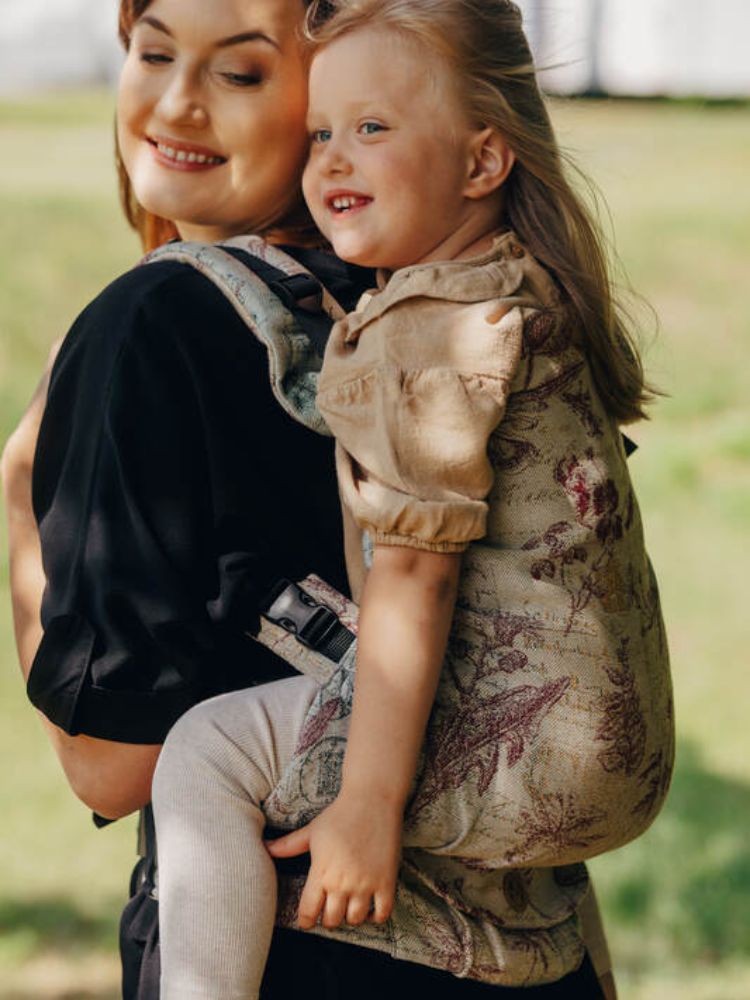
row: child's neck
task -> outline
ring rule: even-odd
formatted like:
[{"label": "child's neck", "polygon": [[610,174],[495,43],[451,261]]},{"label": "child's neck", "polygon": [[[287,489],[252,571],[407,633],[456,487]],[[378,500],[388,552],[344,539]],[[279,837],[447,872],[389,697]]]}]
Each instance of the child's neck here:
[{"label": "child's neck", "polygon": [[503,217],[501,196],[498,191],[495,196],[471,203],[463,218],[455,228],[417,263],[424,263],[454,260],[462,260],[481,255],[490,249],[494,240],[503,229],[499,221]]}]

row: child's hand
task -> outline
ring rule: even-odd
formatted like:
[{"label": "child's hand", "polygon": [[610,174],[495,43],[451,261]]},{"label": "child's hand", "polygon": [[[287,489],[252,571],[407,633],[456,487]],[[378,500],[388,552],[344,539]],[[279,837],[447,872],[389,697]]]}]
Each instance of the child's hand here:
[{"label": "child's hand", "polygon": [[393,906],[401,846],[402,813],[400,809],[363,796],[346,796],[342,794],[310,824],[265,845],[272,857],[287,858],[310,851],[312,863],[299,905],[298,927],[309,930],[320,919],[325,928],[335,928],[344,923],[358,925],[369,919],[377,923],[384,923],[390,916]]}]

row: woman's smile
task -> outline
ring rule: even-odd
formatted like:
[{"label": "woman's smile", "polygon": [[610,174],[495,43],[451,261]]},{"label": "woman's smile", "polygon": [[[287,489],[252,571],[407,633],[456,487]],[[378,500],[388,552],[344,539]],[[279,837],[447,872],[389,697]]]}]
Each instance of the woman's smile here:
[{"label": "woman's smile", "polygon": [[166,137],[147,136],[146,141],[151,146],[154,156],[158,163],[168,168],[186,171],[202,171],[226,164],[227,158],[206,147]]}]

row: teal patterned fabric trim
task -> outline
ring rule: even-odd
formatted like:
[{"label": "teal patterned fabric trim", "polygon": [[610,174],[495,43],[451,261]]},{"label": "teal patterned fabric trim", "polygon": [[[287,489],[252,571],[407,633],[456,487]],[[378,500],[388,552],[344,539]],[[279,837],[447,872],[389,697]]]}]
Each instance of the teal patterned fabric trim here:
[{"label": "teal patterned fabric trim", "polygon": [[316,406],[317,384],[321,361],[309,339],[296,323],[293,316],[260,278],[224,249],[228,246],[243,250],[288,274],[309,273],[297,262],[277,248],[270,246],[258,237],[248,236],[235,238],[222,244],[205,244],[194,242],[179,242],[167,244],[146,255],[141,263],[148,264],[168,260],[180,262],[193,267],[210,280],[232,304],[252,332],[268,351],[270,381],[273,392],[283,409],[292,417],[315,432],[328,436],[329,432]]}]

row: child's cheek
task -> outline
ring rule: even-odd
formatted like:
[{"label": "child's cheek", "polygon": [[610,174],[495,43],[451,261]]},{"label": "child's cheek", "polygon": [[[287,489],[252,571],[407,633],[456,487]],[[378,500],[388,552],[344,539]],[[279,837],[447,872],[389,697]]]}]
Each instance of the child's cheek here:
[{"label": "child's cheek", "polygon": [[316,177],[317,173],[312,158],[314,154],[308,154],[308,160],[302,175],[302,186],[303,196],[317,226],[326,237],[330,237],[327,225],[328,221],[327,214],[318,194],[319,190]]}]

